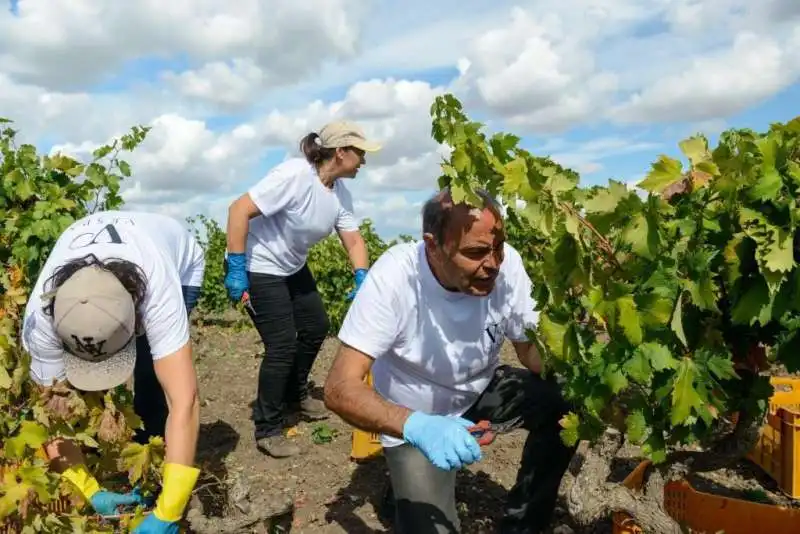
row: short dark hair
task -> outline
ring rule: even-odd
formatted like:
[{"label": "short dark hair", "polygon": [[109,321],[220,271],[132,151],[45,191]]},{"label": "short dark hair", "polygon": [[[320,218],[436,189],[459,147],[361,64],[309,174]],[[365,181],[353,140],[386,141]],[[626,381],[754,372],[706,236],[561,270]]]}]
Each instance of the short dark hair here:
[{"label": "short dark hair", "polygon": [[480,206],[474,206],[466,201],[455,204],[452,199],[451,190],[449,186],[436,193],[425,202],[422,209],[422,228],[423,234],[428,233],[432,234],[438,245],[443,244],[453,219],[454,207],[461,205],[471,208],[490,209],[498,218],[502,217],[499,203],[489,192],[481,188],[476,189],[475,193],[482,201]]},{"label": "short dark hair", "polygon": [[[45,284],[44,293],[50,293],[55,291],[80,269],[90,266],[96,266],[114,274],[130,294],[133,300],[136,311],[137,325],[141,325],[140,305],[143,301],[147,290],[147,279],[143,270],[136,264],[127,260],[112,258],[104,261],[99,259],[92,253],[82,257],[71,260],[56,268]],[[53,316],[55,300],[54,295],[48,301],[43,309],[46,315]]]}]

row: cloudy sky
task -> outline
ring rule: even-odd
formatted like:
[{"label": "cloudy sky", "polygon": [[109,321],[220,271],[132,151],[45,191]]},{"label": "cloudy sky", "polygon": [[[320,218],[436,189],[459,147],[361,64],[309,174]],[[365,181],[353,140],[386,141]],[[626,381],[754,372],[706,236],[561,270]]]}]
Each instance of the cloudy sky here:
[{"label": "cloudy sky", "polygon": [[371,157],[355,181],[349,181],[358,217],[370,217],[385,238],[403,232],[419,236],[419,203],[435,189],[440,155],[430,136],[429,108],[434,96],[450,90],[463,101],[469,114],[496,130],[508,130],[522,136],[526,147],[577,169],[586,183],[640,179],[658,153],[675,153],[677,140],[700,130],[713,138],[728,126],[761,128],[800,112],[800,0],[541,0],[521,2],[474,0],[170,0],[12,0],[0,14],[0,115],[13,119],[23,138],[46,150],[81,154],[138,124],[153,126],[146,142],[129,158],[135,174],[123,187],[128,208],[158,211],[180,217],[205,212],[224,224],[228,203],[262,177],[270,166],[297,152],[298,138],[336,116],[360,121],[369,133],[384,142],[385,150]]}]

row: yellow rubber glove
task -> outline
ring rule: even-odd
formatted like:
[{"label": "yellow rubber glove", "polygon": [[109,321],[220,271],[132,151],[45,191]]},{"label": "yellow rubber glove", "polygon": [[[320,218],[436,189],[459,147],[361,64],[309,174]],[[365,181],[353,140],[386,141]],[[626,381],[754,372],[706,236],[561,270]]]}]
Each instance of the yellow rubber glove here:
[{"label": "yellow rubber glove", "polygon": [[175,463],[165,463],[163,471],[163,483],[162,490],[157,500],[153,514],[162,521],[173,522],[179,521],[189,501],[200,472],[197,468]]},{"label": "yellow rubber glove", "polygon": [[82,494],[87,500],[91,500],[92,496],[97,493],[101,489],[98,482],[89,472],[87,468],[84,464],[78,464],[70,467],[62,472],[61,476],[65,478],[75,485]]}]

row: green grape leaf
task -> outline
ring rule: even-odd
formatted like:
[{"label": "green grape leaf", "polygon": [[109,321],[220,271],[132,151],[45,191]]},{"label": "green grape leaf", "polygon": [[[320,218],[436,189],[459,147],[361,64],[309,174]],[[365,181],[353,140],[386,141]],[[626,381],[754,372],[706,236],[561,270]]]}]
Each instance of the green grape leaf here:
[{"label": "green grape leaf", "polygon": [[690,162],[691,166],[695,167],[699,164],[707,162],[712,158],[711,154],[708,148],[708,144],[707,139],[703,136],[694,136],[679,142],[680,149]]},{"label": "green grape leaf", "polygon": [[8,389],[12,387],[13,382],[11,377],[8,372],[4,366],[0,365],[0,390]]},{"label": "green grape leaf", "polygon": [[681,162],[673,158],[661,154],[656,162],[652,164],[652,168],[644,180],[643,180],[636,185],[640,188],[651,193],[659,193],[683,179],[683,172]]},{"label": "green grape leaf", "polygon": [[626,377],[618,367],[614,366],[607,366],[603,375],[603,381],[611,390],[614,395],[619,393],[628,387],[629,383]]},{"label": "green grape leaf", "polygon": [[561,419],[559,423],[562,428],[560,435],[565,444],[570,447],[574,446],[579,441],[579,434],[578,430],[580,426],[580,419],[575,413],[570,412]]},{"label": "green grape leaf", "polygon": [[632,296],[625,296],[616,300],[616,304],[619,312],[619,323],[629,341],[635,345],[641,343],[643,334],[639,315],[637,311],[636,304]]},{"label": "green grape leaf", "polygon": [[588,199],[583,202],[583,206],[587,213],[611,213],[615,211],[620,202],[630,194],[625,185],[610,179],[608,188],[601,188]]},{"label": "green grape leaf", "polygon": [[652,375],[652,369],[646,353],[639,349],[641,345],[633,353],[631,359],[626,362],[624,367],[626,374],[636,382],[645,385],[649,385]]},{"label": "green grape leaf", "polygon": [[654,226],[650,224],[650,221],[643,212],[634,216],[623,232],[622,237],[623,241],[629,244],[633,252],[647,259],[653,259],[657,253],[659,241],[657,233]]},{"label": "green grape leaf", "polygon": [[776,229],[773,235],[774,240],[771,245],[763,248],[759,247],[759,252],[761,252],[764,265],[768,270],[780,273],[792,270],[795,266],[793,248],[793,235],[782,229]]},{"label": "green grape leaf", "polygon": [[679,362],[674,358],[667,347],[657,342],[647,342],[638,346],[636,351],[642,354],[648,362],[651,367],[656,371],[660,371],[670,369],[675,369]]},{"label": "green grape leaf", "polygon": [[627,437],[634,445],[641,445],[647,439],[651,432],[644,414],[641,410],[634,410],[627,416],[626,421]]},{"label": "green grape leaf", "polygon": [[698,393],[695,386],[696,372],[696,367],[690,358],[682,358],[678,364],[674,387],[672,395],[672,402],[671,425],[678,426],[686,423],[694,412],[698,411],[703,405],[703,400]]},{"label": "green grape leaf", "polygon": [[35,450],[41,448],[48,439],[48,433],[46,428],[42,425],[33,421],[22,421],[19,431],[16,435],[4,441],[4,446],[7,456],[11,458],[21,458],[25,450],[25,447]]},{"label": "green grape leaf", "polygon": [[670,325],[672,330],[685,347],[688,344],[683,327],[683,311],[682,294],[680,294],[676,302],[673,312],[672,319]]}]

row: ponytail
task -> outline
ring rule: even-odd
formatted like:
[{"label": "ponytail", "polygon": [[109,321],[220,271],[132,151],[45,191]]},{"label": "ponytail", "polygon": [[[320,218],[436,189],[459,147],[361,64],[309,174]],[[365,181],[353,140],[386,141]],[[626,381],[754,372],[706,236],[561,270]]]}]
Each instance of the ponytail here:
[{"label": "ponytail", "polygon": [[302,138],[300,142],[300,149],[305,156],[308,162],[314,165],[318,165],[323,162],[333,157],[335,153],[335,148],[323,148],[319,136],[316,132],[311,132]]}]

